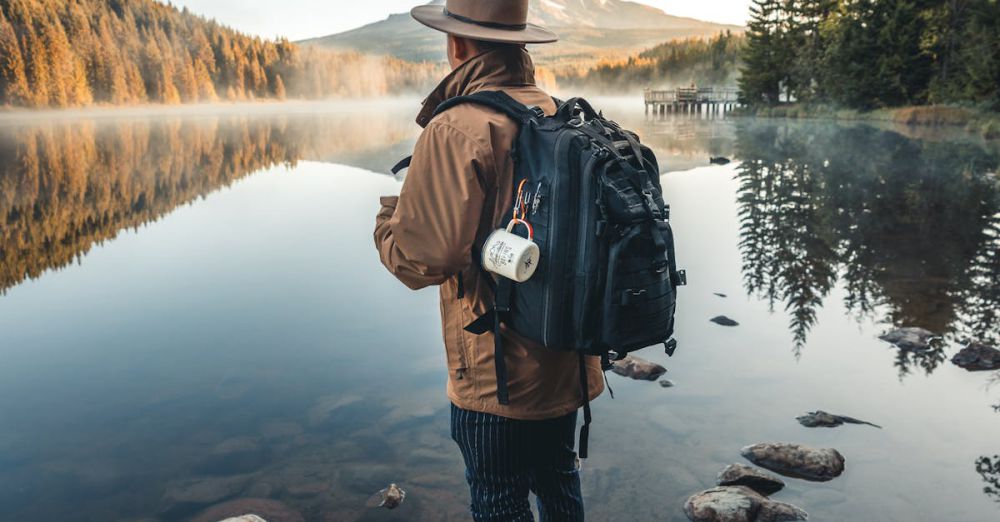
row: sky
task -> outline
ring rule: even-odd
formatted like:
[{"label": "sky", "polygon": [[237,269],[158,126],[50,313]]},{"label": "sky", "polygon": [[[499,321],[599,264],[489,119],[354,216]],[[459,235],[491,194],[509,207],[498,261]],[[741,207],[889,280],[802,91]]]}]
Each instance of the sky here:
[{"label": "sky", "polygon": [[[192,12],[209,17],[244,32],[270,38],[281,36],[296,40],[336,33],[383,19],[389,14],[409,11],[412,6],[427,2],[418,0],[169,0],[176,6],[189,8]],[[724,23],[744,24],[750,0],[640,0],[643,3],[657,7],[672,15],[683,16]]]}]

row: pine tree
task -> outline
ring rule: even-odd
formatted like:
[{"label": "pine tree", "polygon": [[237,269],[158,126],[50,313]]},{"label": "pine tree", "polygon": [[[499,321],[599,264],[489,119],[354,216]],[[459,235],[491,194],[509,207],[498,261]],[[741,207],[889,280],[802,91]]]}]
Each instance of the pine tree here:
[{"label": "pine tree", "polygon": [[750,8],[751,18],[747,25],[746,44],[744,48],[742,75],[739,81],[741,97],[744,102],[752,105],[761,104],[774,105],[779,102],[784,64],[779,63],[781,39],[779,28],[780,7],[777,0],[753,0]]},{"label": "pine tree", "polygon": [[13,25],[9,22],[0,8],[0,103],[19,105],[26,103],[28,98],[28,86],[24,60]]},{"label": "pine tree", "polygon": [[286,97],[286,89],[283,81],[279,73],[275,78],[274,96],[280,100],[284,100]]}]

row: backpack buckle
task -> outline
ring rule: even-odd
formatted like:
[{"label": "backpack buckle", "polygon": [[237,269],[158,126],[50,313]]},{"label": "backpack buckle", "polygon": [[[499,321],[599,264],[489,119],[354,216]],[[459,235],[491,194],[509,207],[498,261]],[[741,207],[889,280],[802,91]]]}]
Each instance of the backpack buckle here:
[{"label": "backpack buckle", "polygon": [[644,300],[647,293],[646,289],[627,289],[623,291],[622,300],[621,304],[624,306],[628,306],[634,302],[640,300]]},{"label": "backpack buckle", "polygon": [[545,116],[544,110],[541,107],[537,106],[532,106],[529,110],[538,118],[544,118]]},{"label": "backpack buckle", "polygon": [[680,270],[677,272],[677,276],[678,282],[676,286],[685,286],[687,285],[687,281],[686,270]]},{"label": "backpack buckle", "polygon": [[672,357],[673,356],[678,344],[676,340],[672,337],[664,342],[665,352],[668,356]]}]

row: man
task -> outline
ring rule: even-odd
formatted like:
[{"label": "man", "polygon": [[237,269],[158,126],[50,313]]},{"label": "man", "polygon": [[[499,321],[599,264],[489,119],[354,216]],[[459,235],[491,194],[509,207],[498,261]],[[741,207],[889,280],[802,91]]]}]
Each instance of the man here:
[{"label": "man", "polygon": [[[550,116],[556,108],[552,98],[535,85],[533,64],[524,44],[555,42],[556,36],[546,29],[527,23],[528,0],[448,0],[445,5],[417,6],[411,13],[417,21],[447,34],[448,60],[453,70],[425,100],[416,122],[425,128],[416,145],[400,197],[383,197],[374,235],[381,261],[397,278],[413,290],[439,284],[443,331],[449,374],[447,393],[452,403],[451,432],[464,457],[471,494],[471,511],[476,521],[510,521],[533,520],[527,495],[536,493],[541,520],[583,521],[584,512],[574,443],[577,411],[583,403],[577,353],[548,351],[505,329],[504,342],[509,391],[508,405],[498,403],[492,332],[477,337],[462,329],[490,309],[493,302],[490,277],[472,257],[491,232],[503,223],[514,196],[512,146],[519,129],[516,123],[500,113],[476,104],[460,104],[432,118],[437,105],[450,98],[480,91],[501,90],[528,107],[537,106]],[[588,398],[592,400],[604,391],[599,358],[587,357]]]}]

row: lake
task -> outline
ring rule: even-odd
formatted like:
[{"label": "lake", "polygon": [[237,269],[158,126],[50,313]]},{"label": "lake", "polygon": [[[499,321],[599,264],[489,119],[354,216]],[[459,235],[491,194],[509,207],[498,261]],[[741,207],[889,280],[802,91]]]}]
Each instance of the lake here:
[{"label": "lake", "polygon": [[[397,193],[401,182],[383,172],[411,149],[417,134],[414,100],[84,112],[0,118],[0,521],[206,521],[204,509],[231,498],[271,498],[312,521],[465,520],[468,500],[460,454],[449,436],[445,359],[434,289],[411,293],[380,266],[371,236],[380,195]],[[946,133],[824,123],[643,116],[641,100],[599,100],[607,115],[638,131],[661,159],[666,199],[672,205],[679,260],[691,283],[680,291],[676,356],[651,347],[639,355],[667,366],[674,388],[607,375],[616,397],[602,396],[595,404],[590,457],[583,465],[583,487],[591,520],[686,520],[681,509],[688,495],[714,485],[715,475],[751,443],[781,441],[837,448],[847,459],[847,473],[825,484],[792,479],[773,498],[799,505],[816,520],[915,521],[990,521],[1000,519],[1000,391],[1000,374],[965,372],[949,358],[971,338],[1000,344],[1000,146]],[[877,338],[895,326],[921,326],[941,336],[932,350],[901,351]],[[802,428],[794,417],[816,409],[861,418],[884,427]],[[409,492],[404,505],[393,512],[365,508],[366,499],[393,481]],[[721,313],[741,323],[729,329],[708,321]],[[728,165],[709,166],[710,155],[733,158]]]}]

